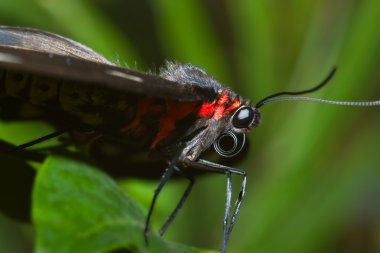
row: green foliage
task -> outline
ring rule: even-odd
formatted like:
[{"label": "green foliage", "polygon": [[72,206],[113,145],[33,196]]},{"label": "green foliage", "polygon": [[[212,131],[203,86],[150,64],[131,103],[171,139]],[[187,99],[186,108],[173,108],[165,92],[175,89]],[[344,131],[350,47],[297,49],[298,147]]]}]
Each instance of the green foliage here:
[{"label": "green foliage", "polygon": [[103,173],[85,164],[59,157],[49,157],[38,172],[33,192],[33,219],[37,233],[36,252],[83,252],[107,252],[120,249],[128,249],[132,252],[201,252],[166,242],[153,232],[149,235],[150,243],[148,248],[144,241],[143,232],[145,221],[145,211],[111,179]]}]

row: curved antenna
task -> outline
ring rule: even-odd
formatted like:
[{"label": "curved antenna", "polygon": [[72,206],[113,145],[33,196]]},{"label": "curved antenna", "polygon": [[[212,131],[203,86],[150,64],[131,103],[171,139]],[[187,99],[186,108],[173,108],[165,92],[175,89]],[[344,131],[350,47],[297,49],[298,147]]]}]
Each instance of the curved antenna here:
[{"label": "curved antenna", "polygon": [[305,97],[284,97],[282,98],[271,98],[267,99],[261,103],[261,106],[268,103],[284,101],[308,101],[322,103],[337,105],[346,106],[363,106],[361,107],[379,106],[380,104],[380,100],[368,101],[338,101],[322,99],[317,98]]},{"label": "curved antenna", "polygon": [[258,108],[267,103],[266,101],[275,97],[281,96],[284,95],[298,95],[310,93],[316,91],[320,89],[324,86],[331,80],[335,73],[337,69],[337,67],[334,67],[328,76],[319,84],[312,88],[306,90],[295,92],[286,92],[288,91],[276,93],[266,97],[258,102],[259,103],[256,103],[255,107]]}]

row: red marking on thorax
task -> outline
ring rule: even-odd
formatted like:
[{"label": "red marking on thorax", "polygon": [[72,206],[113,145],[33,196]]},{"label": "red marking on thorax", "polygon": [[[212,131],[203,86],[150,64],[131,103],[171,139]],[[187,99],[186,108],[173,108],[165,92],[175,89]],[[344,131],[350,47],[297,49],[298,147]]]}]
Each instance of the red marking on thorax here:
[{"label": "red marking on thorax", "polygon": [[203,103],[200,108],[198,114],[198,116],[202,118],[211,116],[211,114],[212,116],[215,110],[214,105],[215,105],[215,101],[211,102],[213,103]]},{"label": "red marking on thorax", "polygon": [[227,89],[223,90],[219,98],[210,103],[203,103],[200,108],[198,112],[198,116],[204,118],[208,117],[212,117],[215,120],[219,120],[229,112],[235,109],[240,106],[240,102],[236,97],[232,103],[228,108],[227,105],[230,101],[230,99],[228,96]]},{"label": "red marking on thorax", "polygon": [[241,103],[238,98],[235,98],[235,99],[231,105],[225,110],[226,113],[231,111],[237,108],[241,105]]}]

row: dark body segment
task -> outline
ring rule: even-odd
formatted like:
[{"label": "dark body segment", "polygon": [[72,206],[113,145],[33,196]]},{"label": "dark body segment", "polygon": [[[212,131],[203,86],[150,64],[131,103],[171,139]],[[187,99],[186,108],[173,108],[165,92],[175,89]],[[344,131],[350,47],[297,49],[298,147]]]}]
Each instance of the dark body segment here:
[{"label": "dark body segment", "polygon": [[[180,136],[186,129],[180,130],[179,125],[175,122],[191,118],[194,119],[197,112],[197,104],[193,102],[178,102],[148,97],[140,95],[116,92],[108,89],[103,89],[95,85],[74,82],[2,69],[0,83],[0,96],[11,99],[16,103],[23,105],[24,112],[27,105],[30,115],[20,111],[18,115],[13,116],[19,119],[35,117],[42,114],[46,117],[45,119],[57,125],[75,129],[95,129],[101,134],[110,135],[128,142],[132,141],[142,147],[154,147],[176,130]],[[3,111],[7,111],[6,104],[2,103]]]}]

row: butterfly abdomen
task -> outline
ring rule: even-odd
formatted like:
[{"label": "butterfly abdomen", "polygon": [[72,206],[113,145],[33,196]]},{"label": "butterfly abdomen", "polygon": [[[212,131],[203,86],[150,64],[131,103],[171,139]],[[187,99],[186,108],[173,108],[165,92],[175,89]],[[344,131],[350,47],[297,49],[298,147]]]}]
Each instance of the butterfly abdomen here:
[{"label": "butterfly abdomen", "polygon": [[[107,125],[106,121],[116,117],[119,113],[129,112],[129,114],[133,114],[133,108],[136,104],[138,98],[114,92],[94,86],[72,82],[69,80],[63,80],[13,71],[9,70],[2,70],[0,80],[0,93],[4,96],[12,97],[21,101],[19,102],[27,102],[31,105],[55,115],[67,117],[71,116],[85,125],[95,126]],[[125,114],[120,123],[121,124],[134,116]]]},{"label": "butterfly abdomen", "polygon": [[[17,101],[28,105],[31,112],[39,111],[44,114],[46,121],[66,125],[83,126],[96,129],[108,134],[120,135],[128,139],[143,143],[152,148],[176,131],[184,132],[188,125],[182,127],[180,122],[194,117],[197,113],[198,103],[192,102],[180,102],[127,93],[121,93],[89,84],[75,82],[20,72],[12,70],[2,69],[0,73],[0,93],[4,97],[13,98]],[[29,118],[25,113],[20,113],[19,117]]]}]

